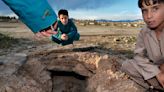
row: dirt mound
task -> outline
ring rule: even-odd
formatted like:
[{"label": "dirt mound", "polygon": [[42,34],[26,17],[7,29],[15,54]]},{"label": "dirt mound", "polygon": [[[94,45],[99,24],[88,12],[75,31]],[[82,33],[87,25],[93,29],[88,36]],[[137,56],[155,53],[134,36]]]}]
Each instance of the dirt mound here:
[{"label": "dirt mound", "polygon": [[[128,77],[123,73],[119,70],[120,66],[118,62],[118,61],[122,60],[120,58],[106,54],[100,54],[95,51],[99,48],[95,47],[85,47],[81,48],[76,48],[72,49],[64,48],[37,52],[29,54],[28,56],[20,54],[16,54],[8,56],[8,59],[5,59],[9,62],[4,63],[0,66],[1,70],[4,70],[0,76],[0,92],[133,92],[142,92],[143,89],[142,89],[132,81],[128,79]],[[15,58],[17,59],[12,59]]]}]

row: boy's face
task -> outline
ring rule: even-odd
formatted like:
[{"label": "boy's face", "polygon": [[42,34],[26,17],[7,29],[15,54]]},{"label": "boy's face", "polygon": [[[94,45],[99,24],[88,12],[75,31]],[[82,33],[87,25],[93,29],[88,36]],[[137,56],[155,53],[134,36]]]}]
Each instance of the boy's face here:
[{"label": "boy's face", "polygon": [[153,4],[152,0],[151,2],[150,0],[151,5],[147,6],[143,1],[143,7],[141,8],[142,12],[142,15],[145,22],[149,28],[154,29],[161,27],[164,28],[164,3],[157,4]]},{"label": "boy's face", "polygon": [[66,25],[68,22],[68,16],[66,15],[60,14],[59,17],[59,19],[63,25]]}]

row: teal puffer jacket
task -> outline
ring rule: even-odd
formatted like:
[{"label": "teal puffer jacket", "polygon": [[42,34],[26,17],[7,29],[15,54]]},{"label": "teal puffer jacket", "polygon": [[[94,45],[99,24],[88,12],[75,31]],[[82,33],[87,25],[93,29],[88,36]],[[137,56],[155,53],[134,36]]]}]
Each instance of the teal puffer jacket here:
[{"label": "teal puffer jacket", "polygon": [[39,32],[39,31],[48,27],[54,23],[57,19],[57,17],[54,11],[50,5],[48,4],[47,0],[1,0],[8,5],[13,12],[17,14],[20,20],[24,23],[35,33]]}]

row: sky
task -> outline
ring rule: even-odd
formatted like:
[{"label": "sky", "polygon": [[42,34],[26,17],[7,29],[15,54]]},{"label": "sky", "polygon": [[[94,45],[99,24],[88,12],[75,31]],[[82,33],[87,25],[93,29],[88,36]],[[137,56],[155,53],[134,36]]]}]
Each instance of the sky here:
[{"label": "sky", "polygon": [[[138,0],[47,0],[56,13],[57,13],[59,9],[67,9],[69,12],[69,16],[70,18],[81,19],[92,19],[90,20],[96,19],[100,19],[117,20],[129,20],[138,19],[142,19],[142,16],[137,4]],[[1,1],[3,0],[0,0],[0,15],[15,16],[17,16]]]}]

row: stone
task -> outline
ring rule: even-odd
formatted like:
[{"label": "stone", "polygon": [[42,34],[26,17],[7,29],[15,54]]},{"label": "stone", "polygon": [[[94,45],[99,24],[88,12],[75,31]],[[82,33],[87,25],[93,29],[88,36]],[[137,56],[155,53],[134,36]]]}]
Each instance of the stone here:
[{"label": "stone", "polygon": [[78,74],[84,76],[89,77],[93,75],[93,73],[92,73],[85,68],[82,64],[78,64],[74,67],[76,68],[73,68],[73,71]]},{"label": "stone", "polygon": [[0,75],[1,76],[9,76],[16,72],[17,72],[17,71],[22,65],[26,63],[27,57],[27,55],[26,54],[22,54],[18,53],[19,54],[15,54],[7,55],[6,57],[2,57],[1,56],[0,61],[3,62],[3,65],[0,66],[0,72],[1,70]]}]

